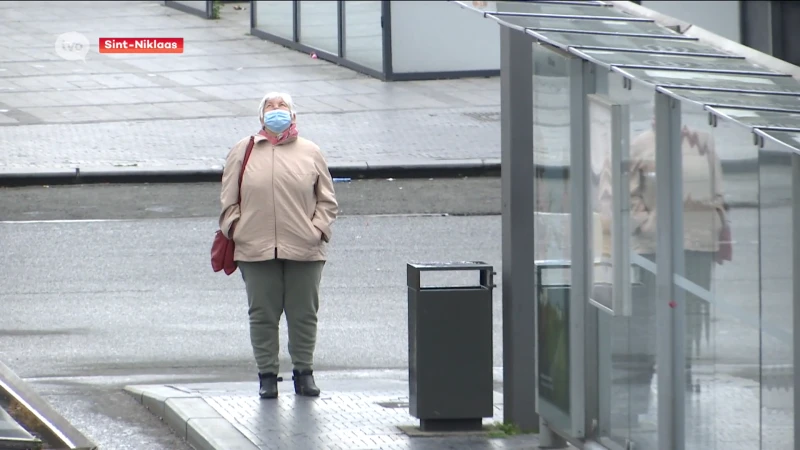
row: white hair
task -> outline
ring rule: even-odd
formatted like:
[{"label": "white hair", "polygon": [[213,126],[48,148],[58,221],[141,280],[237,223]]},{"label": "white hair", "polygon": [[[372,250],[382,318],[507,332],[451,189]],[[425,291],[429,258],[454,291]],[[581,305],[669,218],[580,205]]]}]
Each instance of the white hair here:
[{"label": "white hair", "polygon": [[290,113],[294,116],[296,116],[296,110],[292,98],[289,94],[280,92],[270,92],[265,95],[260,102],[258,111],[261,124],[264,125],[264,109],[267,103],[272,100],[277,99],[281,99],[288,105]]}]

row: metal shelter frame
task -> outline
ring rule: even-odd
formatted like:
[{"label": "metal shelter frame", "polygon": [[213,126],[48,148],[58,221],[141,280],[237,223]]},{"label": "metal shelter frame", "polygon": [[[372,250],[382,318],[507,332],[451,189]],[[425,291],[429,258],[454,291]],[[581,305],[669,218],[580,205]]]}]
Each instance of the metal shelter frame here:
[{"label": "metal shelter frame", "polygon": [[205,5],[205,10],[200,9],[187,5],[182,2],[171,0],[164,0],[163,3],[164,5],[178,10],[184,12],[198,16],[207,19],[211,19],[213,16],[213,5],[214,1],[210,0],[204,1]]},{"label": "metal shelter frame", "polygon": [[[593,243],[589,191],[591,152],[590,104],[594,95],[606,98],[617,126],[627,126],[629,111],[625,102],[608,100],[606,89],[611,80],[620,79],[624,90],[651,90],[655,138],[658,229],[656,260],[633,262],[656,276],[657,357],[657,449],[682,450],[687,447],[685,358],[686,308],[684,291],[704,293],[685,278],[682,175],[682,109],[701,109],[707,113],[710,128],[724,122],[750,132],[755,158],[722,161],[724,172],[746,172],[769,166],[793,167],[792,189],[793,245],[784,249],[792,257],[794,280],[800,280],[800,82],[789,75],[754,63],[745,58],[656,23],[653,19],[638,17],[607,1],[578,1],[473,2],[454,1],[458,5],[499,23],[501,38],[501,107],[503,337],[505,419],[531,432],[539,428],[543,446],[565,440],[580,447],[633,448],[635,441],[615,442],[604,436],[609,426],[601,411],[611,400],[603,387],[609,384],[603,366],[607,365],[610,318],[627,314],[593,301],[591,275],[594,263],[588,256]],[[565,257],[572,261],[567,277],[571,285],[568,331],[569,402],[566,408],[541,395],[538,385],[537,359],[541,344],[537,330],[538,281],[532,276],[538,266],[550,262],[537,261],[534,195],[538,136],[534,136],[534,68],[536,64],[556,66],[563,60],[569,81],[569,132],[563,139],[570,161],[558,171],[569,174],[571,248]],[[792,330],[769,331],[791,346],[795,361],[799,356],[800,307],[794,307]],[[799,376],[793,371],[794,409],[794,448],[800,448]],[[625,130],[617,131],[615,145],[629,146]],[[800,282],[793,283],[794,304],[800,304]],[[629,160],[623,158],[613,177],[621,177]],[[623,201],[614,211],[618,218],[625,212]],[[537,61],[537,54],[554,55]],[[768,333],[765,323],[758,333]]]},{"label": "metal shelter frame", "polygon": [[[337,7],[337,39],[336,52],[314,47],[303,42],[300,35],[302,18],[300,0],[292,0],[292,34],[291,38],[274,34],[261,29],[258,23],[258,5],[259,1],[251,0],[250,4],[251,16],[251,34],[261,38],[307,54],[314,52],[319,58],[384,81],[403,81],[490,76],[496,76],[500,73],[496,70],[477,70],[400,72],[393,67],[392,40],[392,9],[390,0],[374,0],[381,4],[381,17],[379,18],[381,30],[380,43],[382,54],[382,67],[378,69],[366,66],[349,58],[346,44],[347,36],[345,23],[347,2],[342,0],[336,1]],[[281,1],[277,3],[290,3],[287,1]]]}]

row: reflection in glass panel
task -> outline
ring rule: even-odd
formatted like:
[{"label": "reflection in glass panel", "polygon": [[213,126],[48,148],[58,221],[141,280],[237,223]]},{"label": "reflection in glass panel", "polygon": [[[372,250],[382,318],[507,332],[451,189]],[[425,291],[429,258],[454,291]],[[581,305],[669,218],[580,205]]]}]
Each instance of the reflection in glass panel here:
[{"label": "reflection in glass panel", "polygon": [[[455,2],[465,7],[482,12],[506,12],[529,13],[541,13],[543,12],[541,3],[515,1],[467,1]],[[619,16],[621,12],[614,10],[601,2],[588,0],[579,5],[569,5],[549,4],[545,5],[549,14],[552,7],[556,7],[555,11],[561,11],[555,14],[577,14],[579,10],[582,15],[610,15]],[[571,13],[565,13],[565,8],[570,8]]]},{"label": "reflection in glass panel", "polygon": [[345,23],[345,57],[349,60],[375,70],[383,70],[383,42],[381,21],[382,13],[381,1],[372,1],[348,1],[344,3]]},{"label": "reflection in glass panel", "polygon": [[[794,449],[793,358],[793,282],[794,271],[792,251],[793,247],[792,206],[797,207],[798,200],[792,198],[792,164],[787,147],[765,139],[765,147],[761,151],[762,158],[759,166],[760,194],[761,284],[761,379],[762,449]],[[793,145],[800,148],[800,140]]]},{"label": "reflection in glass panel", "polygon": [[[537,269],[543,278],[535,281],[537,288],[538,321],[539,397],[559,410],[562,416],[570,413],[569,370],[569,305],[570,279],[569,264],[571,244],[570,227],[570,192],[568,179],[570,159],[570,83],[568,71],[567,57],[540,45],[533,45],[534,72],[533,81],[533,119],[535,188],[534,193],[534,251]],[[566,267],[558,267],[563,261],[567,261]]]},{"label": "reflection in glass panel", "polygon": [[770,108],[791,110],[800,112],[800,96],[759,94],[752,94],[737,92],[684,89],[673,89],[669,90],[676,95],[694,102],[711,106],[724,107],[749,107]]},{"label": "reflection in glass panel", "polygon": [[294,13],[293,2],[269,0],[266,1],[262,0],[256,2],[256,23],[255,28],[261,31],[292,41],[294,40]]},{"label": "reflection in glass panel", "polygon": [[645,34],[657,36],[676,36],[677,34],[670,29],[662,27],[650,22],[573,19],[527,16],[500,15],[494,16],[490,16],[499,20],[502,22],[526,28],[543,28],[565,30],[573,30],[587,32],[599,32],[632,33]]},{"label": "reflection in glass panel", "polygon": [[327,52],[333,55],[339,55],[338,10],[338,2],[332,1],[314,1],[300,0],[299,4],[300,26],[299,38],[300,42],[313,48]]},{"label": "reflection in glass panel", "polygon": [[748,126],[757,127],[767,127],[782,128],[800,130],[800,113],[790,113],[766,111],[759,111],[742,109],[724,108],[714,108],[718,113]]},{"label": "reflection in glass panel", "polygon": [[788,148],[796,153],[800,153],[800,131],[765,131],[777,144],[780,144],[784,147]]},{"label": "reflection in glass panel", "polygon": [[635,52],[624,52],[605,50],[580,50],[581,55],[586,55],[587,59],[598,61],[607,65],[646,66],[656,68],[671,68],[705,70],[754,72],[771,74],[776,72],[750,63],[743,59],[729,58],[708,57],[674,54],[658,54]]},{"label": "reflection in glass panel", "polygon": [[610,299],[615,295],[612,289],[614,267],[612,265],[614,255],[613,251],[614,219],[612,209],[613,202],[612,171],[612,148],[614,144],[612,140],[612,112],[610,107],[593,98],[588,102],[589,143],[591,178],[589,193],[592,215],[590,229],[594,231],[592,242],[592,253],[593,269],[591,273],[592,298],[612,310],[614,302]]},{"label": "reflection in glass panel", "polygon": [[[607,368],[600,376],[601,383],[600,390],[610,390],[608,405],[601,405],[601,435],[624,448],[630,440],[638,450],[657,450],[657,403],[655,367],[656,343],[656,281],[655,270],[657,225],[655,210],[655,176],[656,168],[653,125],[654,95],[651,88],[636,84],[630,90],[623,88],[622,77],[612,72],[605,82],[598,80],[598,93],[605,95],[613,102],[627,104],[629,108],[629,129],[630,135],[628,183],[627,190],[630,194],[630,233],[624,241],[631,252],[631,316],[612,316],[600,312],[601,327],[609,337],[608,342],[600,345],[609,345]],[[600,185],[591,201],[600,202],[600,194],[609,191],[611,183],[617,182],[606,175],[603,179],[593,177],[589,184]],[[604,230],[606,240],[610,240],[610,231]],[[603,166],[611,164],[606,157]]]},{"label": "reflection in glass panel", "polygon": [[726,55],[724,52],[701,43],[693,41],[680,39],[668,39],[664,37],[652,36],[642,37],[638,36],[610,35],[541,31],[530,30],[530,33],[544,37],[548,41],[580,48],[585,47],[631,49],[652,52],[692,53],[714,55]]},{"label": "reflection in glass panel", "polygon": [[501,13],[547,14],[558,15],[594,16],[613,17],[632,18],[632,16],[612,7],[587,4],[586,6],[582,5],[568,4],[521,2],[517,1],[515,2],[496,2],[496,7],[494,11]]},{"label": "reflection in glass panel", "polygon": [[759,211],[757,155],[750,130],[729,121],[719,120],[716,128],[709,125],[708,114],[701,106],[684,103],[681,108],[681,127],[683,222],[681,246],[683,261],[675,261],[675,290],[677,300],[685,303],[685,360],[686,394],[685,425],[687,450],[728,449],[736,442],[737,448],[759,448],[760,425],[759,372]]},{"label": "reflection in glass panel", "polygon": [[795,93],[800,92],[800,82],[791,77],[780,77],[756,75],[741,75],[714,73],[675,71],[652,69],[640,69],[620,68],[615,70],[627,74],[632,78],[655,85],[666,86],[695,87],[701,87],[721,89],[742,90]]}]

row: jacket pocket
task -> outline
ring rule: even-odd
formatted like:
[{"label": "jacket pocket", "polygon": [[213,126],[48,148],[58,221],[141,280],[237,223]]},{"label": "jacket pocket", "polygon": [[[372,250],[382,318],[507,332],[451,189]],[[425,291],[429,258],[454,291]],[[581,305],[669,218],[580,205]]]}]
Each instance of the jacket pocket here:
[{"label": "jacket pocket", "polygon": [[301,204],[297,204],[283,209],[283,216],[278,219],[282,224],[283,231],[282,235],[287,239],[286,243],[296,247],[317,248],[320,241],[317,237],[319,232],[313,224],[311,220],[311,214]]},{"label": "jacket pocket", "polygon": [[322,241],[322,237],[321,230],[314,226],[310,219],[308,221],[310,232],[310,239],[309,244],[315,247],[320,245]]},{"label": "jacket pocket", "polygon": [[277,187],[276,206],[277,221],[279,228],[279,237],[283,244],[299,249],[310,249],[318,247],[316,228],[312,224],[311,220],[313,216],[316,204],[314,191],[317,174],[309,170],[288,170],[279,174],[276,178]]}]

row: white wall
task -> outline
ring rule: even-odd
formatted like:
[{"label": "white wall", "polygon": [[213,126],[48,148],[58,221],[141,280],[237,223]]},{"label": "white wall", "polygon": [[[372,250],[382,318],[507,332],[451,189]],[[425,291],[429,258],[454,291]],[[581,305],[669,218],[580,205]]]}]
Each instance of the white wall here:
[{"label": "white wall", "polygon": [[680,20],[688,22],[733,41],[741,43],[740,9],[739,0],[705,1],[698,0],[658,1],[642,0],[641,6]]},{"label": "white wall", "polygon": [[500,31],[497,22],[462,8],[456,4],[444,1],[391,1],[392,59],[393,71],[398,73],[459,71],[472,70],[500,70]]}]

